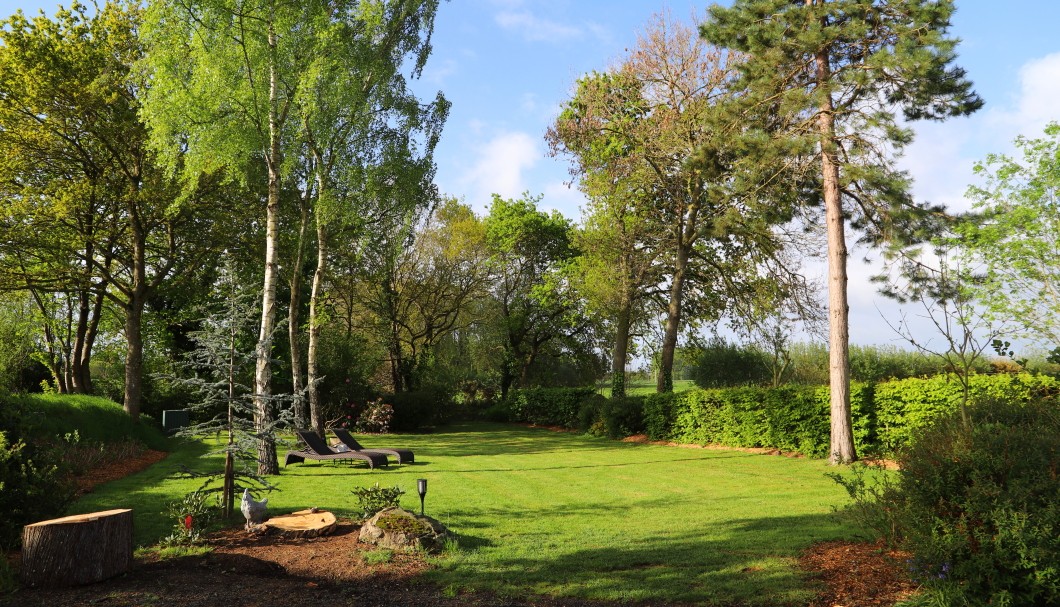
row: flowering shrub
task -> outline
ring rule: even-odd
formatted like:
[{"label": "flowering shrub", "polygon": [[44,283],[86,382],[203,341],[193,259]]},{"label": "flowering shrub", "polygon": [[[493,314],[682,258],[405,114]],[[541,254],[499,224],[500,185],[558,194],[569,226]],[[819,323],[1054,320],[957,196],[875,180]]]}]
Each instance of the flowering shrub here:
[{"label": "flowering shrub", "polygon": [[366,403],[358,418],[354,427],[354,431],[365,433],[384,433],[388,432],[394,415],[394,411],[391,405],[386,403],[381,399],[377,399]]}]

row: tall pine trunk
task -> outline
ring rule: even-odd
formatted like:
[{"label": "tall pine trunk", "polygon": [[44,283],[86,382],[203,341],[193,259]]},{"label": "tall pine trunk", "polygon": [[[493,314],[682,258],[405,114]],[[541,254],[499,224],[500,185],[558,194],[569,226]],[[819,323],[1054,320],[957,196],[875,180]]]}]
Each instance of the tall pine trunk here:
[{"label": "tall pine trunk", "polygon": [[272,338],[276,323],[276,297],[278,270],[278,233],[280,190],[280,136],[277,112],[278,100],[278,80],[276,70],[276,49],[277,41],[274,27],[270,21],[268,30],[269,62],[269,149],[266,159],[268,174],[266,233],[266,248],[262,302],[262,315],[256,353],[255,380],[255,428],[259,434],[258,449],[258,473],[262,475],[278,474],[279,470],[275,441],[270,428],[274,419],[271,400],[272,378],[271,360]]},{"label": "tall pine trunk", "polygon": [[849,312],[847,294],[847,253],[841,195],[839,186],[840,180],[835,133],[833,100],[826,88],[831,78],[828,54],[823,51],[816,55],[816,79],[821,101],[818,126],[820,132],[823,191],[826,215],[829,279],[829,326],[830,416],[831,424],[829,461],[833,464],[851,463],[856,459],[852,430],[849,371]]}]

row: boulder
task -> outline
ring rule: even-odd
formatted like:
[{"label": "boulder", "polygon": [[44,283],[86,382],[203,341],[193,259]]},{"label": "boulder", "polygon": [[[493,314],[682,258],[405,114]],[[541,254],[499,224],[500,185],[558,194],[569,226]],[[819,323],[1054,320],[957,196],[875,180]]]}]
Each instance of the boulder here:
[{"label": "boulder", "polygon": [[452,536],[448,529],[438,521],[430,517],[417,515],[400,508],[389,508],[381,511],[362,524],[359,539],[363,542],[371,543],[381,547],[399,550],[414,550],[418,549],[433,552],[442,551],[446,539]]}]

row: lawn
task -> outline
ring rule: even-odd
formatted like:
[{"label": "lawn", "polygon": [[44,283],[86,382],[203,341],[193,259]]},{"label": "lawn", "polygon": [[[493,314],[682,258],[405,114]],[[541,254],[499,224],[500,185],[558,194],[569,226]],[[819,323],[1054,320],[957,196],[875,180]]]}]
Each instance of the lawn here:
[{"label": "lawn", "polygon": [[[417,464],[378,470],[325,463],[294,464],[274,480],[279,490],[269,495],[270,512],[281,513],[316,505],[350,517],[357,507],[350,488],[375,484],[405,488],[404,507],[418,510],[415,478],[429,479],[426,513],[439,519],[459,536],[459,550],[441,558],[430,579],[450,590],[487,589],[506,595],[544,594],[627,601],[648,599],[700,603],[771,605],[807,602],[814,590],[796,567],[797,554],[812,542],[851,536],[852,531],[832,514],[832,506],[846,501],[842,489],[824,475],[829,469],[824,461],[752,454],[738,451],[682,448],[619,442],[540,429],[475,423],[446,427],[433,434],[365,437],[366,446],[408,447],[415,450]],[[150,544],[169,531],[160,514],[167,502],[196,487],[197,482],[167,478],[175,464],[204,465],[205,445],[190,442],[154,468],[97,489],[74,505],[78,512],[117,507],[134,507],[138,543]]]}]

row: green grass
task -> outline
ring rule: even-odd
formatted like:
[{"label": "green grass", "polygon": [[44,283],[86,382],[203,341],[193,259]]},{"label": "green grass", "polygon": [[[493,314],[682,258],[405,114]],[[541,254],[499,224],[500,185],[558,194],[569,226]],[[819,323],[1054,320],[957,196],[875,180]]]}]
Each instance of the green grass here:
[{"label": "green grass", "polygon": [[[458,534],[459,551],[439,559],[439,567],[427,575],[443,588],[490,590],[506,595],[544,594],[627,601],[647,600],[754,605],[805,604],[813,593],[812,585],[796,568],[797,554],[814,541],[850,537],[853,532],[832,514],[832,506],[846,501],[843,489],[825,477],[825,461],[757,455],[736,451],[708,450],[624,443],[566,433],[504,425],[470,424],[444,428],[435,434],[367,437],[366,446],[414,448],[417,464],[378,470],[327,463],[294,464],[273,480],[280,490],[269,495],[270,511],[275,514],[315,506],[350,517],[358,510],[351,488],[376,484],[404,488],[403,506],[417,511],[416,478],[429,479],[426,511]],[[198,461],[208,448],[200,443],[184,443],[165,461],[144,472],[99,488],[75,504],[77,513],[115,507],[133,507],[137,542],[150,544],[168,533],[173,523],[160,519],[166,503],[197,487],[196,481],[166,478],[176,463],[219,468],[220,460]]]},{"label": "green grass", "polygon": [[153,449],[168,450],[168,441],[152,418],[143,414],[140,423],[134,423],[124,411],[121,405],[102,397],[82,395],[30,394],[3,398],[8,404],[20,407],[24,412],[22,418],[26,433],[32,437],[60,437],[76,428],[82,440],[106,443],[115,443],[131,438],[137,439]]},{"label": "green grass", "polygon": [[[649,380],[639,380],[635,381],[630,381],[627,385],[627,396],[647,396],[656,392],[656,382]],[[696,387],[693,380],[674,380],[673,392],[681,392],[686,391]],[[611,387],[608,385],[597,390],[600,394],[607,397],[611,397]]]}]

